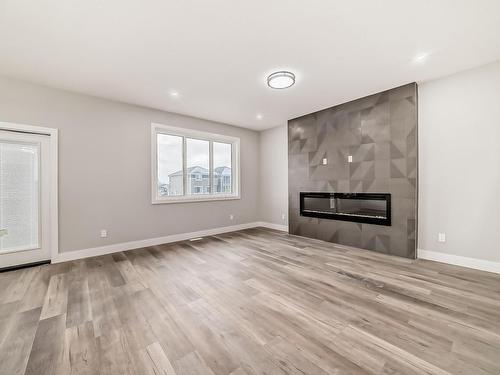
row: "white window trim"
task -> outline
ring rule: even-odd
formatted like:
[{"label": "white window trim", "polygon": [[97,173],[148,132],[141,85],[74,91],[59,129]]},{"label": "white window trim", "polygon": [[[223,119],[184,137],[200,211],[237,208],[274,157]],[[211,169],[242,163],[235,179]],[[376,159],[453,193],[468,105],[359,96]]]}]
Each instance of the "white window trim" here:
[{"label": "white window trim", "polygon": [[[240,199],[240,138],[217,134],[190,129],[170,126],[156,123],[151,123],[151,190],[152,204],[178,203],[231,200]],[[215,142],[230,143],[232,146],[232,158],[231,162],[233,191],[231,194],[205,194],[197,196],[191,195],[159,197],[157,194],[158,178],[157,149],[157,134],[163,134],[183,137],[184,144],[186,137]],[[213,182],[211,178],[213,166],[210,165],[209,180],[212,185]],[[183,172],[185,171],[186,156],[184,153],[183,158]],[[183,151],[185,154],[185,146],[183,146]],[[210,163],[214,163],[211,157]],[[183,173],[184,178],[187,174]]]}]

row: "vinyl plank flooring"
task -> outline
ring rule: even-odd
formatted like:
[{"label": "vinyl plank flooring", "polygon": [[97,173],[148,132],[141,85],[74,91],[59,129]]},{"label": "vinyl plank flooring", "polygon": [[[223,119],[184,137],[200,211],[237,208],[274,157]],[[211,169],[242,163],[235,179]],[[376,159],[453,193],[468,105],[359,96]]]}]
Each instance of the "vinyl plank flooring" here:
[{"label": "vinyl plank flooring", "polygon": [[179,375],[215,375],[211,370],[206,364],[201,356],[197,352],[193,352],[176,361],[176,373]]},{"label": "vinyl plank flooring", "polygon": [[41,319],[45,319],[53,317],[58,315],[65,314],[67,309],[68,287],[67,281],[68,275],[59,273],[52,276],[50,280],[47,292],[45,298],[43,306],[41,315]]},{"label": "vinyl plank flooring", "polygon": [[92,322],[92,313],[89,288],[88,283],[88,278],[83,274],[79,274],[73,278],[69,284],[68,289],[67,311],[66,322],[67,328],[77,326],[86,322]]},{"label": "vinyl plank flooring", "polygon": [[125,334],[120,328],[103,333],[96,338],[96,345],[99,356],[99,361],[97,364],[99,367],[99,373],[102,375],[131,375],[135,374],[129,353],[129,349]]},{"label": "vinyl plank flooring", "polygon": [[31,374],[176,375],[393,374],[500,374],[500,275],[427,261],[404,259],[300,237],[268,229],[256,228],[204,238],[194,242],[184,241],[70,262],[2,273],[0,281],[0,374]]},{"label": "vinyl plank flooring", "polygon": [[0,304],[0,349],[5,339],[8,335],[11,329],[14,324],[15,319],[17,319],[17,314],[19,303],[17,302],[6,303]]},{"label": "vinyl plank flooring", "polygon": [[65,341],[65,314],[61,314],[44,319],[39,322],[26,370],[25,374],[30,375],[45,375],[54,374],[62,361]]},{"label": "vinyl plank flooring", "polygon": [[31,280],[31,282],[22,299],[20,306],[20,311],[25,311],[34,309],[43,306],[45,298],[48,288],[50,280],[50,265],[43,265],[35,268],[36,272],[34,276]]},{"label": "vinyl plank flooring", "polygon": [[88,321],[85,323],[67,328],[65,332],[65,349],[67,349],[66,354],[68,357],[72,374],[89,374],[87,375],[97,374],[99,370],[99,354],[97,351],[96,339],[94,335],[92,322]]},{"label": "vinyl plank flooring", "polygon": [[158,374],[169,375],[177,375],[170,361],[164,352],[161,346],[157,341],[146,348],[148,353],[156,368]]},{"label": "vinyl plank flooring", "polygon": [[21,375],[25,373],[26,367],[28,362],[28,358],[33,351],[33,343],[37,329],[41,309],[37,308],[16,314],[10,322],[9,327],[5,327],[7,333],[0,347],[0,374],[17,375]]},{"label": "vinyl plank flooring", "polygon": [[21,300],[25,294],[31,282],[36,274],[40,272],[40,268],[34,267],[29,268],[21,269],[20,275],[17,279],[16,282],[7,289],[3,299],[5,303]]}]

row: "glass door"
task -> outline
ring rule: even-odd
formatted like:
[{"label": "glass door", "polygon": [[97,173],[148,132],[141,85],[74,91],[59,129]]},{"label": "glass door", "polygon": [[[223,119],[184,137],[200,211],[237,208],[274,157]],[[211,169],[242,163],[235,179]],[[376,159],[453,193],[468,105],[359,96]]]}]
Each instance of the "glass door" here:
[{"label": "glass door", "polygon": [[50,259],[49,237],[50,233],[50,219],[48,215],[50,199],[49,182],[49,160],[48,156],[49,136],[8,131],[0,131],[0,268],[9,267],[29,263],[33,263]]}]

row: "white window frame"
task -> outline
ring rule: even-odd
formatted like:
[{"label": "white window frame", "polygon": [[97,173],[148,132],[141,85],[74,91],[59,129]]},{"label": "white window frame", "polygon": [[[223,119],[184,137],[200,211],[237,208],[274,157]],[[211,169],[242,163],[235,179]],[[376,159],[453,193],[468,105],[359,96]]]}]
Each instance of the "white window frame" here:
[{"label": "white window frame", "polygon": [[[151,123],[151,182],[152,204],[181,203],[207,201],[216,201],[240,199],[240,138],[195,130],[165,125],[156,123]],[[232,194],[213,194],[186,195],[186,138],[190,138],[208,141],[210,141],[209,162],[209,174],[210,188],[213,184],[213,142],[218,142],[231,144],[232,154],[231,162],[232,178]],[[183,177],[184,183],[182,196],[158,196],[158,180],[157,135],[162,134],[183,137]]]}]

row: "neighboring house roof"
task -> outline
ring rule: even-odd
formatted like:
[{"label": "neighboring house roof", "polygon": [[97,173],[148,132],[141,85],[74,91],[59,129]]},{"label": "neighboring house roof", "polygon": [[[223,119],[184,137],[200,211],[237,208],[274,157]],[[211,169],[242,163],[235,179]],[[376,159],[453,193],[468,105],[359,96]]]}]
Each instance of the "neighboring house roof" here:
[{"label": "neighboring house roof", "polygon": [[226,176],[231,174],[231,168],[227,167],[228,166],[224,166],[222,167],[218,167],[214,169],[214,174],[217,175],[221,175]]},{"label": "neighboring house roof", "polygon": [[[203,173],[207,174],[208,173],[208,169],[199,166],[195,166],[187,169],[187,173],[189,174],[194,173]],[[180,170],[168,175],[170,176],[169,177],[180,175],[182,175],[182,170]]]},{"label": "neighboring house roof", "polygon": [[[216,176],[221,175],[230,175],[231,173],[231,168],[224,166],[222,167],[218,167],[214,169],[214,173]],[[189,174],[196,173],[208,174],[208,170],[206,168],[198,166],[194,166],[187,169],[187,173]],[[182,174],[182,170],[180,170],[168,175],[170,176],[169,177],[177,176],[181,176]]]}]

